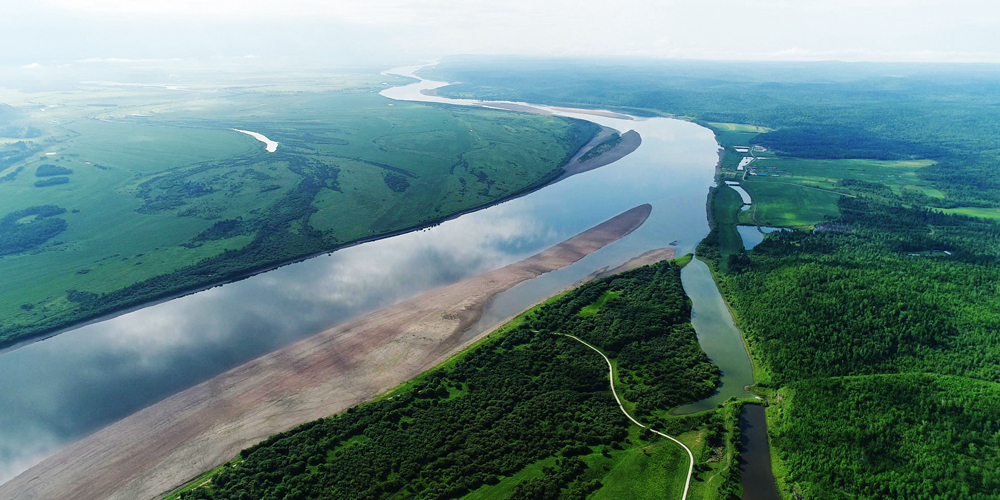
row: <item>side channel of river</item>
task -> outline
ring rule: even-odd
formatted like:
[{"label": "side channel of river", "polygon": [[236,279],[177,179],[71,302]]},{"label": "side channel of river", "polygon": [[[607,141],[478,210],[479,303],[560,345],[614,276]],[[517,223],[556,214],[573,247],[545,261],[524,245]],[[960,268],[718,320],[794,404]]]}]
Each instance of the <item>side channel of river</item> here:
[{"label": "side channel of river", "polygon": [[[651,203],[654,211],[646,223],[632,234],[570,266],[519,285],[495,298],[473,335],[486,331],[504,318],[606,266],[614,267],[648,250],[665,247],[676,240],[678,255],[691,252],[708,231],[704,200],[713,185],[717,146],[710,131],[691,123],[663,118],[629,120],[553,111],[557,114],[588,120],[623,131],[635,129],[644,142],[634,153],[608,166],[567,179],[527,195],[426,229],[356,246],[227,285],[155,305],[17,349],[0,356],[0,480],[0,484],[68,444],[153,403],[275,349],[342,322],[435,288],[506,265],[565,239],[638,204]],[[694,263],[682,274],[692,296],[699,339],[707,346],[716,333],[698,325],[719,309],[698,298],[694,290],[715,290],[710,275],[698,274],[699,263]],[[467,105],[471,103],[422,95],[421,90],[443,86],[442,82],[422,81],[382,92],[388,98]],[[734,372],[723,358],[709,352],[726,373]],[[723,391],[746,384],[726,380]]]}]

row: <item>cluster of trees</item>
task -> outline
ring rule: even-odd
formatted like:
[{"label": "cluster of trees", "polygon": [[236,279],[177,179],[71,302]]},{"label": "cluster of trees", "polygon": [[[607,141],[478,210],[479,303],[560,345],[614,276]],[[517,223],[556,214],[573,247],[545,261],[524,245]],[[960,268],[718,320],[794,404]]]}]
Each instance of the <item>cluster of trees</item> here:
[{"label": "cluster of trees", "polygon": [[773,232],[747,256],[750,264],[723,277],[724,289],[737,312],[753,353],[769,375],[766,385],[789,388],[794,397],[778,428],[772,430],[772,445],[787,468],[792,491],[810,498],[996,498],[1000,466],[995,399],[1000,390],[1000,319],[993,313],[1000,305],[1000,227],[992,222],[886,201],[876,189],[876,197],[841,198],[837,232]]},{"label": "cluster of trees", "polygon": [[60,176],[72,174],[73,170],[68,168],[52,164],[42,164],[36,168],[35,175],[37,177],[43,177]]},{"label": "cluster of trees", "polygon": [[69,183],[70,181],[69,177],[62,176],[60,177],[50,177],[39,180],[34,183],[34,187],[44,187],[65,184]]},{"label": "cluster of trees", "polygon": [[621,143],[622,139],[621,135],[615,132],[613,135],[596,146],[589,150],[580,157],[580,161],[586,161],[599,156],[613,149]]},{"label": "cluster of trees", "polygon": [[803,125],[761,134],[750,140],[751,144],[759,144],[778,151],[783,155],[804,158],[829,159],[847,159],[860,158],[882,160],[897,160],[931,158],[941,156],[945,151],[940,147],[872,134],[861,128],[841,125]]},{"label": "cluster of trees", "polygon": [[383,179],[386,185],[395,192],[400,193],[405,191],[409,186],[409,181],[405,176],[391,172],[386,172],[383,177]]},{"label": "cluster of trees", "polygon": [[[712,393],[719,373],[701,352],[689,323],[690,306],[682,291],[678,266],[665,262],[594,282],[544,305],[460,357],[454,364],[428,372],[402,392],[275,436],[241,452],[242,461],[216,474],[209,485],[181,494],[181,499],[244,499],[457,498],[483,486],[492,485],[541,460],[556,456],[553,466],[542,467],[542,475],[516,484],[511,499],[561,498],[581,499],[603,486],[580,457],[628,447],[628,422],[609,391],[605,361],[580,343],[556,333],[573,333],[616,356],[620,350],[619,366],[631,379],[642,380],[643,388],[664,389],[673,384],[693,388],[646,404],[663,410]],[[610,289],[622,293],[604,304],[596,315],[583,317],[577,313]],[[681,425],[704,425],[710,416],[687,418]]]},{"label": "cluster of trees", "polygon": [[64,219],[55,217],[66,212],[64,208],[52,205],[42,205],[10,213],[0,219],[0,256],[23,252],[39,246],[66,229],[68,225]]},{"label": "cluster of trees", "polygon": [[1000,320],[987,312],[1000,305],[1000,291],[990,284],[1000,280],[1000,228],[990,222],[899,205],[880,204],[863,198],[844,198],[840,202],[842,221],[850,231],[815,233],[789,232],[772,233],[750,253],[750,266],[744,271],[724,278],[731,302],[738,312],[756,357],[768,367],[776,387],[795,380],[818,377],[920,371],[965,375],[1000,382],[1000,349],[997,345]]},{"label": "cluster of trees", "polygon": [[13,181],[17,178],[18,174],[24,170],[24,166],[20,166],[12,171],[0,177],[0,182],[9,182]]},{"label": "cluster of trees", "polygon": [[795,479],[795,491],[800,497],[820,500],[849,498],[868,499],[899,498],[926,500],[957,498],[976,500],[996,499],[1000,487],[1000,385],[963,378],[926,374],[902,374],[807,380],[790,384],[791,402],[769,430],[775,447]]}]

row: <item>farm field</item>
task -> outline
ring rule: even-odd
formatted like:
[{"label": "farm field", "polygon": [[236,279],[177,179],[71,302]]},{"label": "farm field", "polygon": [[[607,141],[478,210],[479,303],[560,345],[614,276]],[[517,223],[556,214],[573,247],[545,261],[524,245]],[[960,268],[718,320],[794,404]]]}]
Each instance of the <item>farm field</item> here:
[{"label": "farm field", "polygon": [[[425,225],[520,193],[556,178],[563,163],[598,132],[598,126],[584,121],[483,109],[467,109],[396,102],[376,95],[394,77],[348,75],[340,85],[299,86],[295,92],[267,87],[174,90],[113,86],[69,94],[12,94],[0,117],[0,132],[13,136],[0,145],[0,266],[8,292],[0,295],[0,347],[104,314],[218,283],[354,242]],[[279,144],[275,152],[266,152],[263,143],[232,128],[259,132]]]},{"label": "farm field", "polygon": [[935,164],[930,160],[884,161],[876,160],[850,159],[823,160],[783,157],[766,157],[755,160],[753,165],[757,173],[767,175],[749,175],[743,184],[753,198],[753,208],[740,214],[740,223],[785,227],[810,228],[816,224],[838,217],[837,201],[841,193],[851,196],[862,195],[884,197],[907,201],[919,196],[923,199],[940,200],[945,197],[944,193],[919,176],[919,170]]},{"label": "farm field", "polygon": [[842,195],[795,184],[771,181],[759,181],[755,178],[744,183],[744,187],[754,200],[750,209],[739,213],[739,222],[745,224],[810,229],[815,225],[838,215],[837,201]]}]

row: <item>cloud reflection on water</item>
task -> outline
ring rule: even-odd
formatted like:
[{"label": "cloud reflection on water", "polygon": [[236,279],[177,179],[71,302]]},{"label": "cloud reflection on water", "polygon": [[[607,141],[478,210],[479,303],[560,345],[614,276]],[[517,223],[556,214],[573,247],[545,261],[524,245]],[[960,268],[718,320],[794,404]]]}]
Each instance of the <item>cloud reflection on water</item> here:
[{"label": "cloud reflection on water", "polygon": [[346,249],[237,282],[142,309],[0,355],[0,377],[5,387],[0,393],[0,484],[68,443],[167,396],[256,357],[352,317],[395,303],[440,285],[448,284],[516,261],[555,241],[559,234],[531,215],[532,202],[523,200],[449,221],[436,227]]}]

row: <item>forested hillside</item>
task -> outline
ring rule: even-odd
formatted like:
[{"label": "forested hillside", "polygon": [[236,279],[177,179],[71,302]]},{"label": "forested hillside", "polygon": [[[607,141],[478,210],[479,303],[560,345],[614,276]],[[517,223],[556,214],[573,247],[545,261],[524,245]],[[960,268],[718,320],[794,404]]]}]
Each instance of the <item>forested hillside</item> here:
[{"label": "forested hillside", "polygon": [[[581,343],[556,333],[568,333],[581,337],[616,359],[624,396],[651,425],[672,433],[695,431],[699,463],[720,452],[729,459],[699,466],[699,473],[714,478],[708,498],[726,498],[738,492],[738,475],[731,441],[738,408],[686,418],[666,417],[663,410],[711,395],[719,379],[719,372],[700,349],[690,322],[690,303],[682,291],[679,265],[663,262],[585,285],[526,313],[469,350],[379,400],[283,433],[243,451],[238,459],[216,471],[209,484],[180,493],[181,499],[430,498],[552,498],[581,499],[598,490],[627,491],[630,498],[673,498],[683,487],[688,458],[681,448],[631,424],[621,412],[609,389],[605,360]],[[655,465],[656,471],[640,472]]]}]

